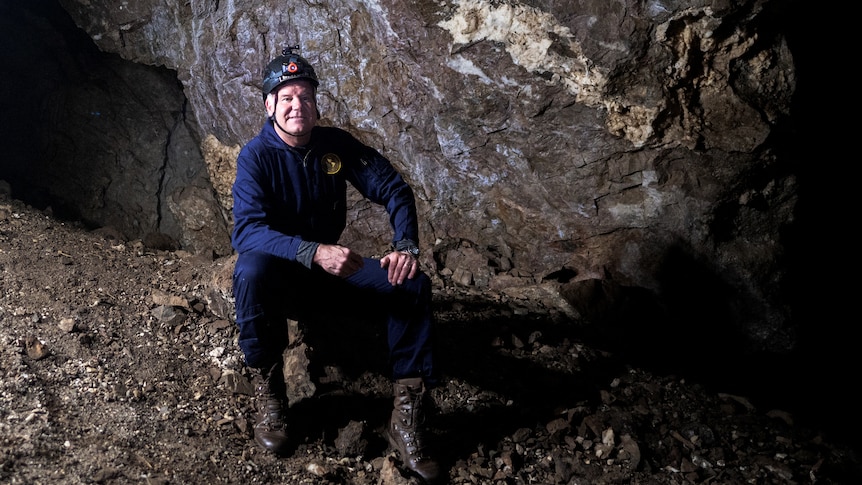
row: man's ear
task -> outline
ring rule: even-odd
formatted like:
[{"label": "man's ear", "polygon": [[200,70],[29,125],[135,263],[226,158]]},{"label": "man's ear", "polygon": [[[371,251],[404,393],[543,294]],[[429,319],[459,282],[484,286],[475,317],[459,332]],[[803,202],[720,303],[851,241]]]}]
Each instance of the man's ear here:
[{"label": "man's ear", "polygon": [[273,96],[271,95],[267,95],[264,101],[267,115],[268,118],[270,118],[274,115]]}]

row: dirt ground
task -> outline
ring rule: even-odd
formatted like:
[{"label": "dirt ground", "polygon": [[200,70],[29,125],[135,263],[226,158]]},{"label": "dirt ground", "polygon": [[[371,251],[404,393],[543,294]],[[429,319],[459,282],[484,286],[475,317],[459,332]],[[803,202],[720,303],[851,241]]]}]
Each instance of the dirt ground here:
[{"label": "dirt ground", "polygon": [[[91,231],[0,195],[0,482],[14,484],[142,483],[407,484],[419,482],[401,472],[397,455],[389,450],[379,433],[392,405],[380,350],[380,328],[363,324],[340,330],[332,349],[312,355],[320,360],[313,397],[296,400],[290,409],[291,431],[297,446],[291,458],[277,458],[258,449],[250,438],[254,412],[248,373],[236,344],[236,327],[207,300],[212,274],[222,263],[185,253],[151,250],[138,241],[121,241],[106,230]],[[792,414],[778,408],[760,409],[747,396],[724,393],[674,375],[663,375],[634,366],[580,339],[576,326],[540,309],[525,310],[497,297],[461,290],[436,277],[436,304],[447,379],[433,394],[437,411],[430,417],[437,453],[451,484],[685,484],[689,483],[816,484],[862,483],[857,456],[851,448],[831,442],[818,428],[796,423]]]}]

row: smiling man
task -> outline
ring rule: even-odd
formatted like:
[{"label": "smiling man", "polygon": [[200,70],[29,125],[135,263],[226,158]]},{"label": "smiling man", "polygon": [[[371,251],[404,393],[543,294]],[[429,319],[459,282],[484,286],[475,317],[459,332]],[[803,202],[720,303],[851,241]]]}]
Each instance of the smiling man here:
[{"label": "smiling man", "polygon": [[[430,278],[419,269],[418,226],[414,193],[386,158],[342,129],[316,126],[320,116],[316,99],[319,82],[314,68],[290,47],[265,67],[262,91],[267,118],[259,134],[245,145],[239,155],[233,192],[234,229],[231,242],[238,253],[233,282],[240,345],[248,365],[259,373],[256,397],[260,411],[254,433],[257,444],[277,454],[287,454],[290,446],[286,421],[286,401],[282,354],[288,343],[286,318],[318,317],[333,308],[333,295],[348,313],[363,312],[386,314],[388,347],[394,393],[394,405],[386,435],[410,471],[431,482],[439,476],[438,464],[427,456],[423,421],[425,396],[439,379],[434,357]],[[379,259],[367,258],[338,243],[346,224],[346,191],[348,182],[369,200],[386,208],[392,228],[392,251]],[[342,297],[349,293],[357,298]]]}]

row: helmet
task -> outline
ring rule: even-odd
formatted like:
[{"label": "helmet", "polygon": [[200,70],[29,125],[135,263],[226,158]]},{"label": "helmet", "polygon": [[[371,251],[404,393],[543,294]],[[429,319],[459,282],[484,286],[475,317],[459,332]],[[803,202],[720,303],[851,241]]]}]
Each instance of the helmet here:
[{"label": "helmet", "polygon": [[308,61],[294,51],[299,49],[299,45],[283,49],[281,56],[277,57],[270,62],[265,69],[263,75],[263,82],[262,93],[264,98],[284,82],[295,79],[306,79],[311,82],[315,88],[320,84],[314,69]]}]

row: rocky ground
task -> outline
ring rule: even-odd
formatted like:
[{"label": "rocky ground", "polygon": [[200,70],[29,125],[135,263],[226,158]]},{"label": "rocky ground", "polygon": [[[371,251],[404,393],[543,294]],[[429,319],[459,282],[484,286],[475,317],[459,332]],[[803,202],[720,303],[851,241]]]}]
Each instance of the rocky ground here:
[{"label": "rocky ground", "polygon": [[[0,482],[13,484],[156,483],[410,484],[416,480],[401,473],[398,461],[379,434],[390,407],[390,389],[380,357],[381,330],[372,325],[338,330],[332,350],[315,352],[316,372],[305,399],[294,398],[291,408],[292,433],[298,443],[292,457],[279,459],[259,450],[249,438],[253,414],[249,373],[236,346],[236,329],[211,296],[214,276],[224,264],[185,253],[153,250],[136,241],[122,241],[106,230],[89,231],[0,195]],[[436,277],[438,315],[447,381],[432,392],[437,408],[429,422],[450,484],[685,484],[689,483],[754,484],[862,484],[857,452],[780,407],[761,408],[750,396],[724,391],[676,374],[650,371],[584,339],[577,326],[538,306],[467,291]]]}]

